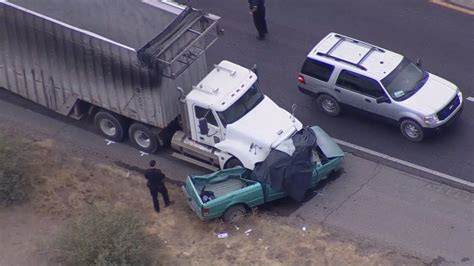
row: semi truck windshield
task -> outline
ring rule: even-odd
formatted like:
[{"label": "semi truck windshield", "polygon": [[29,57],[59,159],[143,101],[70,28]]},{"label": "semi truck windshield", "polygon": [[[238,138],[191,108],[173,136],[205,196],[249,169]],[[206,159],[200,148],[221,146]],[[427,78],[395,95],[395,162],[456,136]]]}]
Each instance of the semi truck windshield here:
[{"label": "semi truck windshield", "polygon": [[220,119],[225,128],[229,124],[233,123],[241,118],[251,110],[259,103],[263,100],[264,96],[261,92],[258,83],[256,82],[244,93],[240,99],[239,99],[228,108],[224,111],[218,113]]}]

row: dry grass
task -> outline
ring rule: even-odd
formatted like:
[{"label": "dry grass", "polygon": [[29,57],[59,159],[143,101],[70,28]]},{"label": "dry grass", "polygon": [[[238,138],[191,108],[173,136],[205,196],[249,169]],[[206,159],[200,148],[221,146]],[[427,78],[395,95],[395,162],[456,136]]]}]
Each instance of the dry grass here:
[{"label": "dry grass", "polygon": [[149,265],[152,261],[150,254],[150,250],[153,243],[145,230],[145,219],[135,211],[128,209],[117,208],[109,210],[102,210],[93,208],[77,221],[66,227],[57,240],[56,245],[58,252],[60,256],[59,260],[68,265]]},{"label": "dry grass", "polygon": [[29,165],[27,145],[16,138],[11,138],[0,134],[0,206],[9,206],[27,201],[31,189],[31,179]]}]

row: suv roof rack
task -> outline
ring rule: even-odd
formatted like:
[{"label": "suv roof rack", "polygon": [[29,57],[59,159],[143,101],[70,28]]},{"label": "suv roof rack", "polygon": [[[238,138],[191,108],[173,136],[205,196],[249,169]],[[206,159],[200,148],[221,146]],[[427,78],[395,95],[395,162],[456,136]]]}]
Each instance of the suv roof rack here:
[{"label": "suv roof rack", "polygon": [[[349,64],[365,71],[367,70],[367,68],[361,65],[368,57],[369,55],[375,51],[385,53],[385,50],[367,43],[348,37],[337,34],[333,35],[338,38],[340,39],[329,49],[327,53],[317,52],[317,55],[326,57],[331,58],[337,61],[343,62]],[[365,54],[362,57],[358,62],[352,62],[335,56],[331,54],[336,48],[344,42],[344,41],[348,41],[353,43],[360,44],[370,47],[369,51]]]}]

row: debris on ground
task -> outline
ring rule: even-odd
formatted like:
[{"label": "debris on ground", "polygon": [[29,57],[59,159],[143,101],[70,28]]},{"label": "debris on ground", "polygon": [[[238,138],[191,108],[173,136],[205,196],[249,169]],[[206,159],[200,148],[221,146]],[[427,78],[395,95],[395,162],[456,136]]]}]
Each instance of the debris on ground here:
[{"label": "debris on ground", "polygon": [[246,236],[247,235],[248,236],[252,230],[253,229],[249,229],[244,232]]},{"label": "debris on ground", "polygon": [[227,238],[229,236],[228,233],[218,233],[217,236],[219,239]]}]

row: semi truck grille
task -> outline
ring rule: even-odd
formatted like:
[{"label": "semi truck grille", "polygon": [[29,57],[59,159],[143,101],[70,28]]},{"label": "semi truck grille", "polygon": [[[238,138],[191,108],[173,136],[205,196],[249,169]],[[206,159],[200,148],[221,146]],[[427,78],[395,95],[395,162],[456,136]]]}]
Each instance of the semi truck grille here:
[{"label": "semi truck grille", "polygon": [[445,119],[455,111],[458,106],[459,106],[460,102],[459,96],[456,95],[454,98],[447,106],[437,113],[438,118],[439,120],[443,120]]}]

